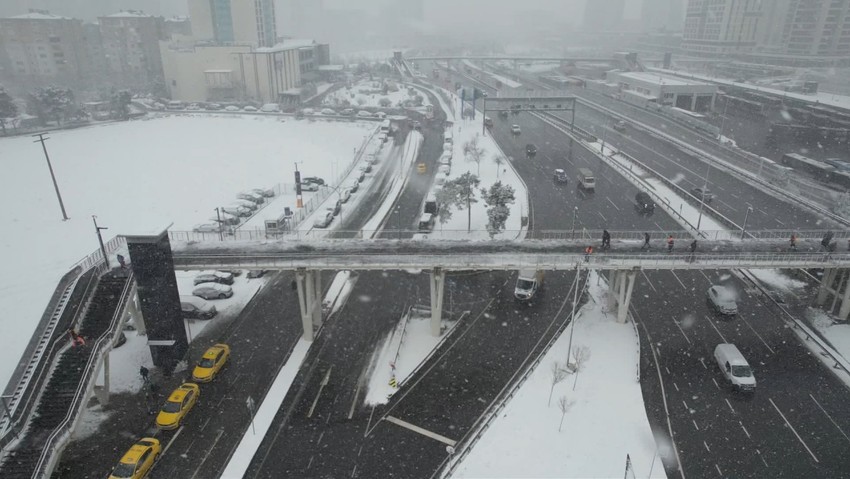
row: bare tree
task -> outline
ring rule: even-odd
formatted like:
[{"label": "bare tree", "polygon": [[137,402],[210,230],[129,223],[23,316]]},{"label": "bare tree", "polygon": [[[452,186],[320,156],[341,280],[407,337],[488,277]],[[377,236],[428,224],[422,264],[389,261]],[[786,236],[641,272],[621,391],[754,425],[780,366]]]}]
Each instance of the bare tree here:
[{"label": "bare tree", "polygon": [[559,426],[559,432],[561,432],[562,425],[566,414],[570,409],[574,403],[574,401],[568,400],[566,396],[561,396],[558,401],[559,409],[561,410],[562,414],[561,420]]},{"label": "bare tree", "polygon": [[463,150],[465,156],[467,160],[476,163],[477,167],[477,171],[476,176],[480,176],[480,164],[485,154],[485,150],[479,146],[477,133],[473,138],[464,143]]},{"label": "bare tree", "polygon": [[558,361],[551,363],[551,382],[550,393],[547,405],[548,408],[551,404],[551,399],[553,392],[555,386],[566,378],[567,372]]},{"label": "bare tree", "polygon": [[584,346],[578,346],[572,351],[573,361],[573,369],[576,375],[574,381],[573,390],[575,390],[578,374],[582,368],[584,363],[590,358],[590,351],[588,347]]},{"label": "bare tree", "polygon": [[500,167],[506,162],[506,158],[500,154],[499,155],[498,153],[493,156],[492,160],[497,166],[497,180],[499,177],[499,175],[502,168]]}]

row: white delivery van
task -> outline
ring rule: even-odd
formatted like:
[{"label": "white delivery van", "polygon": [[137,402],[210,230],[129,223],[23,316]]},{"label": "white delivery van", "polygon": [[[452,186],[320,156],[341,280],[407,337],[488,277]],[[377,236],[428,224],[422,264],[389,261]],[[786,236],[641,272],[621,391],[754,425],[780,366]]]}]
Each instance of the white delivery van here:
[{"label": "white delivery van", "polygon": [[586,190],[595,190],[595,178],[591,170],[584,168],[579,168],[578,173],[578,185],[582,188]]},{"label": "white delivery van", "polygon": [[756,380],[753,374],[752,370],[744,357],[734,344],[722,343],[716,346],[714,353],[715,358],[720,369],[725,378],[730,381],[733,389],[741,391],[750,392],[754,391],[756,386]]},{"label": "white delivery van", "polygon": [[515,288],[515,298],[523,301],[527,301],[531,299],[542,285],[544,277],[544,272],[532,269],[523,269],[518,272],[518,276]]},{"label": "white delivery van", "polygon": [[428,213],[423,213],[420,218],[418,226],[418,230],[421,232],[431,232],[433,229],[435,221],[435,215]]}]

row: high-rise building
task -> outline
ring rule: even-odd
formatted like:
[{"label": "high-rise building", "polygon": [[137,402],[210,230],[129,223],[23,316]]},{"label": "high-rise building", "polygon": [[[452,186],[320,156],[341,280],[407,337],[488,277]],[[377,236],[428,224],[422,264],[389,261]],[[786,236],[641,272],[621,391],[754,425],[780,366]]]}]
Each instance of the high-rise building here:
[{"label": "high-rise building", "polygon": [[29,87],[53,84],[78,89],[87,85],[91,75],[91,58],[87,46],[86,37],[82,21],[51,14],[45,11],[33,11],[29,13],[8,18],[0,18],[0,42],[3,46],[8,67],[4,73],[4,80]]},{"label": "high-rise building", "polygon": [[649,32],[664,31],[668,32],[673,31],[681,31],[684,23],[684,0],[643,0],[641,15],[641,22],[644,31]]},{"label": "high-rise building", "polygon": [[625,7],[625,0],[588,0],[585,8],[583,26],[584,30],[591,32],[614,31],[621,27],[623,22]]},{"label": "high-rise building", "polygon": [[99,18],[100,30],[108,77],[115,84],[133,88],[147,89],[156,82],[162,81],[163,73],[159,42],[165,39],[163,18],[145,14],[137,11],[126,11]]},{"label": "high-rise building", "polygon": [[762,14],[762,0],[689,0],[686,12],[683,36],[682,49],[692,54],[710,56],[715,55],[742,54],[751,52],[756,45],[756,37],[759,21]]},{"label": "high-rise building", "polygon": [[759,23],[757,34],[757,42],[759,50],[772,53],[784,53],[784,43],[783,38],[784,28],[786,24],[792,0],[772,0],[763,3],[763,11],[761,19]]},{"label": "high-rise building", "polygon": [[784,46],[784,53],[789,55],[806,56],[847,56],[850,52],[850,0],[790,0],[782,32],[782,42]]},{"label": "high-rise building", "polygon": [[263,47],[273,46],[277,39],[274,0],[189,0],[189,11],[192,24],[193,37],[202,41],[209,41],[221,44],[230,43],[245,43]]},{"label": "high-rise building", "polygon": [[323,21],[326,20],[323,0],[279,0],[278,6],[281,10],[281,27],[285,37],[307,37],[324,36]]}]

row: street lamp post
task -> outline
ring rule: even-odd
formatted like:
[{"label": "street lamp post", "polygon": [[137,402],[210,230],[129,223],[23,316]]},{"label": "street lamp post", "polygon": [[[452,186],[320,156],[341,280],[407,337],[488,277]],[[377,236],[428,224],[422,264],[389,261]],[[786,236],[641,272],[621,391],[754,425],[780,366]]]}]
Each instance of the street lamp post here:
[{"label": "street lamp post", "polygon": [[571,235],[572,239],[575,239],[575,228],[577,219],[578,207],[576,206],[575,205],[573,213],[572,229],[572,233]]},{"label": "street lamp post", "polygon": [[706,174],[704,178],[704,182],[702,191],[700,197],[700,205],[698,221],[696,229],[699,231],[701,223],[701,219],[703,214],[703,210],[705,202],[705,197],[707,189],[707,184],[708,178],[710,171],[711,164],[712,163],[708,162]]},{"label": "street lamp post", "polygon": [[608,120],[606,120],[605,124],[603,127],[602,137],[601,142],[602,140],[601,150],[601,154],[604,156],[605,139],[608,127]]},{"label": "street lamp post", "polygon": [[107,254],[101,234],[101,230],[105,230],[109,228],[107,227],[98,226],[95,215],[92,215],[93,222],[95,227],[101,251],[104,259],[105,264],[107,271],[109,268],[109,262]]},{"label": "street lamp post", "polygon": [[49,170],[53,184],[59,203],[60,207],[63,217],[63,221],[67,221],[69,218],[67,215],[58,185],[46,147],[45,140],[50,139],[44,137],[44,133],[40,133],[32,136],[40,138],[34,142],[39,142],[42,144],[43,150],[45,157]]},{"label": "street lamp post", "polygon": [[724,127],[726,118],[726,114],[728,107],[729,101],[727,97],[724,101],[724,111],[721,120],[720,130],[718,140],[722,142],[723,134]]},{"label": "street lamp post", "polygon": [[400,206],[396,206],[396,210],[395,208],[397,219],[397,231],[398,239],[401,239],[401,223]]},{"label": "street lamp post", "polygon": [[742,226],[741,235],[741,240],[743,240],[744,239],[747,222],[749,214],[753,211],[753,207],[748,207],[746,212],[744,221]]},{"label": "street lamp post", "polygon": [[217,207],[215,209],[217,217],[218,226],[220,241],[223,241],[223,225],[221,219],[220,210],[221,209]]}]

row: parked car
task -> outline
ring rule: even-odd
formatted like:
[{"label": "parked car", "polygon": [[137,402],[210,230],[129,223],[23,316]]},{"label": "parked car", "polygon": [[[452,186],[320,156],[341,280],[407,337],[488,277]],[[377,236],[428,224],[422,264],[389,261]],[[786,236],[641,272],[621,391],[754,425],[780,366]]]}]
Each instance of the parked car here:
[{"label": "parked car", "polygon": [[231,287],[226,285],[215,283],[203,283],[195,288],[192,292],[193,295],[209,300],[216,299],[223,299],[231,297],[233,295],[233,291]]},{"label": "parked car", "polygon": [[109,479],[142,479],[147,475],[161,452],[161,445],[159,440],[149,437],[144,437],[136,442],[124,455],[110,474]]},{"label": "parked car", "polygon": [[261,269],[258,269],[254,270],[249,270],[247,274],[247,278],[250,279],[260,278],[264,276],[267,272],[266,270]]},{"label": "parked car", "polygon": [[710,305],[717,313],[724,315],[735,315],[738,313],[738,309],[735,297],[733,293],[725,287],[720,285],[712,285],[707,292],[707,298]]},{"label": "parked car", "polygon": [[215,218],[210,219],[215,222],[220,222],[225,225],[238,225],[241,221],[240,217],[232,215],[226,212],[222,211],[220,215]]},{"label": "parked car", "polygon": [[348,109],[343,109],[340,113],[340,115],[347,116],[352,116],[356,113],[355,112],[353,109],[347,108]]},{"label": "parked car", "polygon": [[301,190],[304,191],[314,192],[319,190],[319,186],[321,186],[316,183],[308,182],[302,182],[301,185]]},{"label": "parked car", "polygon": [[168,399],[156,419],[156,424],[160,429],[169,430],[178,428],[181,422],[196,403],[199,396],[200,390],[197,384],[191,383],[184,383],[169,395]]},{"label": "parked car", "polygon": [[521,134],[521,129],[519,125],[515,124],[514,123],[511,127],[511,133],[517,135]]},{"label": "parked car", "polygon": [[350,199],[351,195],[351,190],[347,188],[340,190],[339,195],[339,200],[343,203],[345,203]]},{"label": "parked car", "polygon": [[357,181],[362,183],[365,179],[366,175],[365,171],[360,170],[358,173]]},{"label": "parked car", "polygon": [[372,118],[373,116],[371,112],[367,111],[360,111],[356,113],[358,117],[367,118]]},{"label": "parked car", "polygon": [[220,105],[216,103],[208,103],[205,107],[206,110],[211,111],[217,111],[222,109],[221,105]]},{"label": "parked car", "polygon": [[180,295],[181,309],[183,318],[190,319],[210,319],[216,316],[217,312],[215,306],[210,304],[203,299],[193,296],[186,296]]},{"label": "parked car", "polygon": [[499,117],[504,119],[507,118],[508,118],[508,111],[506,110],[502,110],[498,112],[499,116]]},{"label": "parked car", "polygon": [[243,108],[243,111],[248,112],[256,112],[258,111],[256,107],[248,105]]},{"label": "parked car", "polygon": [[360,182],[356,179],[354,179],[350,181],[349,186],[350,193],[354,193],[358,191]]},{"label": "parked car", "polygon": [[207,349],[199,362],[193,370],[192,379],[198,382],[211,382],[224,366],[229,358],[230,354],[230,347],[226,344],[220,343],[214,345]]},{"label": "parked car", "polygon": [[554,174],[553,176],[555,181],[559,183],[568,183],[568,176],[564,169],[563,169],[557,168],[559,169],[555,169]]},{"label": "parked car", "polygon": [[280,112],[280,108],[278,104],[274,103],[267,103],[263,105],[262,105],[260,109],[261,112],[273,113]]},{"label": "parked car", "polygon": [[303,115],[313,115],[315,114],[315,110],[311,108],[305,108],[301,110]]},{"label": "parked car", "polygon": [[252,212],[257,210],[258,206],[255,202],[247,200],[243,200],[239,199],[234,202],[235,205],[243,206],[244,207],[252,211]]},{"label": "parked car", "polygon": [[314,176],[311,176],[307,177],[303,177],[302,180],[303,183],[309,182],[311,183],[315,183],[319,185],[325,185],[325,180],[319,177]]},{"label": "parked car", "polygon": [[225,111],[230,112],[236,112],[240,111],[239,107],[233,105],[229,105],[224,108]]},{"label": "parked car", "polygon": [[237,194],[237,199],[242,200],[249,201],[257,205],[264,204],[265,199],[262,195],[252,192],[242,192]]},{"label": "parked car", "polygon": [[358,169],[358,170],[366,173],[370,173],[372,170],[372,165],[367,162],[364,164],[359,166]]},{"label": "parked car", "polygon": [[318,212],[315,220],[314,221],[314,227],[321,228],[326,228],[333,221],[334,215],[332,209],[327,210]]},{"label": "parked car", "polygon": [[231,273],[227,273],[219,271],[216,271],[211,273],[203,273],[196,276],[193,281],[194,285],[198,286],[197,285],[205,283],[216,283],[230,285],[234,284],[234,275]]},{"label": "parked car", "polygon": [[337,200],[334,205],[333,207],[326,208],[330,211],[332,211],[333,215],[334,216],[338,216],[341,211],[342,202],[339,200]]},{"label": "parked car", "polygon": [[239,217],[248,217],[252,215],[252,210],[241,205],[230,205],[221,208],[221,211],[228,214]]},{"label": "parked car", "polygon": [[218,224],[211,223],[213,224],[201,224],[193,226],[193,231],[201,233],[217,233],[221,230],[221,226]]},{"label": "parked car", "polygon": [[381,111],[374,113],[374,116],[381,119],[385,119],[387,115],[385,112],[379,112]]},{"label": "parked car", "polygon": [[625,131],[626,129],[626,122],[622,120],[618,120],[620,121],[616,121],[613,125],[614,130],[621,132]]},{"label": "parked car", "polygon": [[256,188],[251,190],[251,192],[262,195],[263,197],[270,198],[275,196],[275,193],[273,189]]},{"label": "parked car", "polygon": [[706,188],[700,187],[695,188],[691,189],[691,193],[699,200],[703,201],[706,203],[711,203],[715,199],[716,195],[712,193]]},{"label": "parked car", "polygon": [[526,147],[526,153],[528,158],[532,158],[536,156],[537,150],[537,149],[536,145],[528,143]]},{"label": "parked car", "polygon": [[338,113],[334,110],[329,108],[325,108],[321,110],[321,114],[323,115],[332,116],[336,115]]},{"label": "parked car", "polygon": [[447,176],[451,175],[451,165],[440,165],[438,169],[438,173],[441,173]]}]

